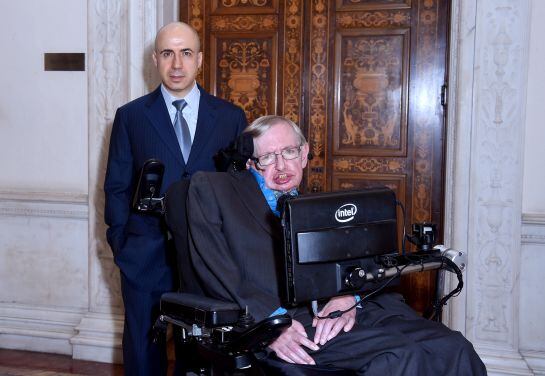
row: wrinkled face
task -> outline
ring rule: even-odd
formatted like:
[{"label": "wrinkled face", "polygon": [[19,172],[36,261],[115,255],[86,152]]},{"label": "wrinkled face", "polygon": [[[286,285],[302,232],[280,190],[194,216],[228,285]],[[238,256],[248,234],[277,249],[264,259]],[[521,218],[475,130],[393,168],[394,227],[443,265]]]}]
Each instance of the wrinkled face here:
[{"label": "wrinkled face", "polygon": [[161,79],[165,87],[173,96],[181,98],[185,96],[193,87],[198,71],[202,63],[202,52],[198,51],[199,47],[199,42],[194,32],[188,26],[172,25],[164,28],[157,36],[155,50],[153,54],[153,59]]},{"label": "wrinkled face", "polygon": [[251,162],[256,170],[264,177],[266,186],[271,189],[279,191],[286,192],[298,187],[301,182],[303,175],[303,169],[307,163],[308,152],[309,148],[307,144],[302,145],[298,156],[291,160],[287,160],[282,157],[281,152],[296,147],[300,146],[300,141],[293,129],[290,125],[284,122],[279,122],[274,125],[262,135],[254,140],[254,154],[257,158],[272,153],[276,153],[274,162],[267,166],[262,166],[258,163]]}]

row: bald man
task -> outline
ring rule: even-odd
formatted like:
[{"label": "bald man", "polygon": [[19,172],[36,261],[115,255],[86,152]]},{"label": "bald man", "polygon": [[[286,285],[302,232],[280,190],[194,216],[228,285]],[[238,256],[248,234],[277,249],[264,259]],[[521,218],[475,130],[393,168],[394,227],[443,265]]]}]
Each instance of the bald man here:
[{"label": "bald man", "polygon": [[215,171],[213,157],[219,149],[225,148],[244,128],[247,124],[244,112],[232,104],[207,93],[197,84],[195,79],[202,64],[202,54],[198,35],[195,30],[185,23],[172,23],[161,28],[157,34],[152,58],[162,82],[156,90],[121,107],[117,110],[112,129],[105,183],[105,220],[108,227],[107,238],[113,252],[115,262],[121,273],[121,286],[125,312],[123,350],[125,373],[129,375],[158,375],[166,373],[167,360],[164,344],[152,344],[150,331],[158,313],[160,294],[175,289],[175,252],[167,246],[165,229],[161,218],[133,212],[130,207],[131,197],[135,190],[139,171],[146,160],[153,158],[162,161],[165,167],[161,195],[165,192],[171,184],[182,179],[188,179],[197,171]]}]

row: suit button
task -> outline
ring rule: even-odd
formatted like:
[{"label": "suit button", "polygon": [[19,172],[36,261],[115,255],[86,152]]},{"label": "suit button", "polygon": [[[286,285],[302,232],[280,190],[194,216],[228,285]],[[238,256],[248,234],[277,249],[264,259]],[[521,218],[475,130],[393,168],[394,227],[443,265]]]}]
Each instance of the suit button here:
[{"label": "suit button", "polygon": [[186,172],[185,171],[182,175],[183,180],[184,179],[188,179],[190,176],[190,174]]}]

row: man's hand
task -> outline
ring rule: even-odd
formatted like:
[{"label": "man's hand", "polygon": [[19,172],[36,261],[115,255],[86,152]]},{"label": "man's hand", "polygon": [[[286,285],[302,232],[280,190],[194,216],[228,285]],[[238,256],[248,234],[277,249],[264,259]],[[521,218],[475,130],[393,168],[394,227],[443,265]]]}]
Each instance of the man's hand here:
[{"label": "man's hand", "polygon": [[269,346],[276,354],[279,358],[289,363],[315,365],[315,363],[311,356],[301,347],[304,346],[312,350],[318,350],[320,347],[309,339],[302,324],[296,320],[292,320],[292,325],[288,328]]},{"label": "man's hand", "polygon": [[[314,318],[312,324],[316,329],[314,340],[314,343],[322,345],[336,336],[341,330],[341,329],[347,332],[351,330],[355,323],[356,309],[354,308],[337,318],[331,319],[320,319]],[[332,312],[345,310],[351,307],[355,304],[355,298],[352,296],[341,296],[332,298],[318,314],[318,316],[323,317]]]}]

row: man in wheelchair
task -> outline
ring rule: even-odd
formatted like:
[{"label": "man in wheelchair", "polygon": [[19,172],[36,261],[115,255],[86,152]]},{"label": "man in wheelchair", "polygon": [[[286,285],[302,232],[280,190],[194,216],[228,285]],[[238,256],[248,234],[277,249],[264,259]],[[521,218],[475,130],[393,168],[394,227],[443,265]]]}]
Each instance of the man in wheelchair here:
[{"label": "man in wheelchair", "polygon": [[336,296],[325,301],[312,311],[306,306],[288,307],[281,298],[281,281],[279,277],[284,272],[279,257],[283,252],[283,235],[277,199],[282,195],[296,195],[308,159],[309,147],[300,129],[292,122],[280,116],[264,116],[253,122],[244,132],[252,138],[254,152],[250,159],[225,173],[196,173],[190,182],[187,204],[187,218],[189,230],[189,252],[191,264],[182,277],[186,282],[186,290],[231,303],[248,310],[256,321],[277,315],[288,314],[291,318],[291,326],[284,328],[280,335],[269,344],[267,356],[259,361],[284,374],[313,374],[312,367],[330,367],[361,375],[486,375],[486,369],[473,347],[460,333],[451,330],[439,323],[422,318],[405,304],[401,295],[393,293],[383,293],[361,298],[352,294]]}]

